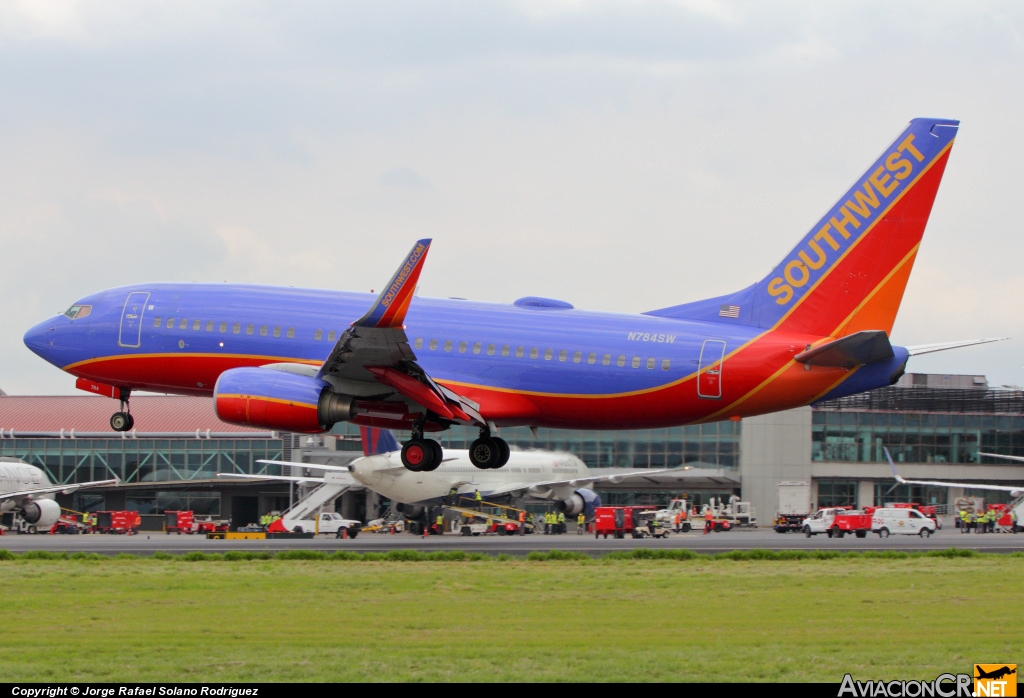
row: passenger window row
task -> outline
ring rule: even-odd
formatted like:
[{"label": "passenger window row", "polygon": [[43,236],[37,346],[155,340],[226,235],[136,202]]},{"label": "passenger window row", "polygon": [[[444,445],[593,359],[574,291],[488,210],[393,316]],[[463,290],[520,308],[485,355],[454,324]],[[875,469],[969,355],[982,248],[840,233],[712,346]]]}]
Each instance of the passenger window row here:
[{"label": "passenger window row", "polygon": [[[484,353],[490,357],[499,353],[504,357],[512,356],[522,359],[527,353],[527,348],[520,345],[514,346],[504,344],[499,347],[495,344],[471,343],[462,340],[456,344],[451,340],[428,339],[426,345],[430,351],[437,351],[439,347],[445,352],[452,352],[454,347],[456,352],[461,354],[470,353],[477,355]],[[585,355],[580,351],[569,352],[569,350],[557,350],[557,361],[564,362],[570,361],[580,365],[585,359],[587,364],[593,365],[597,363],[599,358],[597,352],[590,352]],[[640,368],[642,365],[651,370],[655,369],[658,362],[654,357],[643,359],[639,356],[628,357],[620,354],[614,360],[616,366],[623,367],[627,364],[627,359],[632,368]],[[546,347],[543,351],[543,360],[548,361],[555,359],[555,350]],[[613,360],[612,354],[605,353],[600,356],[601,365],[610,366]],[[542,354],[538,347],[529,347],[528,352],[530,359],[536,359]],[[424,348],[424,338],[415,338],[413,348],[420,349]],[[670,370],[670,360],[666,358],[660,361],[661,370]]]},{"label": "passenger window row", "polygon": [[[153,326],[157,328],[165,327],[169,329],[177,328],[184,331],[190,327],[192,331],[203,331],[211,333],[215,331],[225,335],[230,330],[232,334],[241,334],[244,326],[240,323],[217,322],[210,320],[204,322],[197,319],[191,321],[191,326],[188,319],[167,318],[165,323],[162,317],[154,317]],[[282,329],[279,325],[271,328],[267,325],[260,325],[258,329],[259,335],[265,337],[271,335],[277,339],[282,336]],[[251,336],[257,332],[257,326],[251,323],[244,325],[245,334]],[[284,335],[288,338],[294,338],[296,334],[295,327],[289,327],[284,330]],[[329,335],[334,335],[333,330]],[[316,331],[322,334],[321,330]]]}]

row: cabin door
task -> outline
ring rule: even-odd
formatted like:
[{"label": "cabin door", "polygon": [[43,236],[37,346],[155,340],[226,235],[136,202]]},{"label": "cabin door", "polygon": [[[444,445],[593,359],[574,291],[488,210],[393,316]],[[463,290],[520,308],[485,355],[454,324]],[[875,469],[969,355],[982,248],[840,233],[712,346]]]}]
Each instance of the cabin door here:
[{"label": "cabin door", "polygon": [[721,340],[705,340],[702,346],[698,371],[697,392],[699,398],[714,399],[720,399],[722,395],[722,367],[726,343]]},{"label": "cabin door", "polygon": [[149,292],[131,292],[128,297],[124,306],[120,324],[119,347],[136,348],[140,346],[141,340],[142,319],[149,296]]}]

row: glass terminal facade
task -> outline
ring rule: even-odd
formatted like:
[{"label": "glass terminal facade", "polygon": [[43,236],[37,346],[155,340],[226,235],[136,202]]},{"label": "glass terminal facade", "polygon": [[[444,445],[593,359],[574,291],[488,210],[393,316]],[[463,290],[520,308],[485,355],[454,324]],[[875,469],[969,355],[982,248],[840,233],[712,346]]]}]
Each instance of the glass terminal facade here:
[{"label": "glass terminal facade", "polygon": [[[191,509],[200,514],[220,515],[220,494],[207,488],[202,491],[160,491],[158,482],[212,481],[220,473],[259,475],[280,475],[281,467],[257,463],[259,459],[284,460],[284,441],[280,439],[179,438],[171,439],[10,438],[0,440],[0,456],[14,457],[43,469],[53,483],[66,484],[116,478],[126,484],[154,483],[154,488],[136,488],[127,494],[127,508],[148,514],[177,509]],[[75,493],[76,506],[83,510],[92,510],[102,505],[103,495],[80,491]]]},{"label": "glass terminal facade", "polygon": [[[916,384],[923,374],[910,374],[911,385],[894,386],[818,404],[812,409],[812,461],[851,463],[886,463],[883,449],[887,449],[896,463],[961,464],[967,466],[961,477],[971,479],[969,465],[982,463],[980,452],[1024,456],[1024,392],[1016,389],[960,388],[932,387]],[[874,504],[906,501],[940,505],[948,501],[948,488],[901,485],[893,488],[891,481],[875,483]],[[856,505],[857,480],[819,480],[818,501],[820,506]],[[994,502],[1000,499],[999,493],[989,492],[983,496]],[[1006,464],[998,459],[986,459],[987,463]],[[849,474],[857,473],[854,465]]]}]

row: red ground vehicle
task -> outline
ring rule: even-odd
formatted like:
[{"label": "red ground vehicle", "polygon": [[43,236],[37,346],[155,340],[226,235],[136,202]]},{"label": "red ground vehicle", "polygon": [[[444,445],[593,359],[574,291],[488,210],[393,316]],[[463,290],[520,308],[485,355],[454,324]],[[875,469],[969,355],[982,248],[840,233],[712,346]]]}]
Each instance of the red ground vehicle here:
[{"label": "red ground vehicle", "polygon": [[859,538],[864,538],[871,529],[871,521],[873,514],[877,507],[867,507],[861,510],[845,510],[835,514],[830,532],[831,537],[841,538],[848,533],[854,534]]},{"label": "red ground vehicle", "polygon": [[95,512],[96,520],[95,532],[107,534],[119,534],[134,533],[141,524],[141,518],[138,512],[125,510],[121,511],[101,511]]},{"label": "red ground vehicle", "polygon": [[196,533],[203,534],[219,532],[225,532],[229,530],[230,521],[224,520],[216,520],[209,518],[195,519],[193,528]]},{"label": "red ground vehicle", "polygon": [[628,506],[624,507],[597,507],[595,510],[594,525],[595,539],[602,535],[606,538],[611,535],[615,538],[624,538],[626,534],[632,534],[638,525],[639,513],[643,511],[652,511],[657,509],[653,506]]},{"label": "red ground vehicle", "polygon": [[165,511],[165,520],[164,529],[167,534],[174,532],[192,534],[195,532],[195,528],[194,515],[192,511]]}]

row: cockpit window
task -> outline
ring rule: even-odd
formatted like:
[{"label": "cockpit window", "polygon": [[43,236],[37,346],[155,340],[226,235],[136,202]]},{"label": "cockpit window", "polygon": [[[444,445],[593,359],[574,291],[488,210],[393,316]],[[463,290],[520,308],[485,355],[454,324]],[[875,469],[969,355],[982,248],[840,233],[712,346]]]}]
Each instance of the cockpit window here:
[{"label": "cockpit window", "polygon": [[87,316],[91,313],[92,306],[88,305],[73,305],[64,313],[67,317],[73,320],[83,318]]}]

